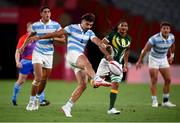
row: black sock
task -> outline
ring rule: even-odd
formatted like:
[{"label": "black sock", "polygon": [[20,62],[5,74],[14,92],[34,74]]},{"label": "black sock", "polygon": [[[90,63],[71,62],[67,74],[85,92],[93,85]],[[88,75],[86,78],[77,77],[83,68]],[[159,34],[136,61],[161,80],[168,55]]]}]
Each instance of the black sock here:
[{"label": "black sock", "polygon": [[168,102],[169,98],[165,97],[163,99],[164,104],[166,102]]}]

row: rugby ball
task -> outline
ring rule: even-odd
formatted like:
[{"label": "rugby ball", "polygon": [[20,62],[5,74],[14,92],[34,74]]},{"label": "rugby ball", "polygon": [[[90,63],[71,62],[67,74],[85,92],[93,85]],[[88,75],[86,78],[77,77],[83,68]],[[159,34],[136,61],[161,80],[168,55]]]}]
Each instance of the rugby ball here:
[{"label": "rugby ball", "polygon": [[119,75],[123,72],[122,65],[120,64],[116,61],[109,61],[108,66],[111,73],[115,75]]}]

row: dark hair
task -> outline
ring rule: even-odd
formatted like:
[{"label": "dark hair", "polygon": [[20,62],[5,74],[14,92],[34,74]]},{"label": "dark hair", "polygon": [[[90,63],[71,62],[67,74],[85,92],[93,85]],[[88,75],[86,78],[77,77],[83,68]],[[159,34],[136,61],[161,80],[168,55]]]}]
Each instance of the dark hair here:
[{"label": "dark hair", "polygon": [[48,6],[43,6],[40,8],[40,12],[41,12],[45,9],[49,9],[50,11],[50,7]]},{"label": "dark hair", "polygon": [[92,13],[88,13],[84,14],[81,18],[81,21],[84,20],[91,22],[94,22],[95,20],[95,15]]},{"label": "dark hair", "polygon": [[162,26],[167,26],[171,27],[171,24],[169,23],[170,22],[164,21],[160,23],[160,28],[162,28]]},{"label": "dark hair", "polygon": [[122,23],[127,23],[127,21],[123,20],[119,21],[119,22],[115,27],[113,30],[115,32],[119,31],[118,30],[118,26]]}]

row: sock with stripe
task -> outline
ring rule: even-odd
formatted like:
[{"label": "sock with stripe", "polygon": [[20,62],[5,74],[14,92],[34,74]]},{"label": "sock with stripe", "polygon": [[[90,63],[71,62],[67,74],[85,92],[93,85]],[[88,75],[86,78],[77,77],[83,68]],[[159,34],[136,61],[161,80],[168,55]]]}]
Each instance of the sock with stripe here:
[{"label": "sock with stripe", "polygon": [[164,103],[169,101],[169,93],[165,94],[163,94],[163,101]]},{"label": "sock with stripe", "polygon": [[110,93],[110,103],[109,110],[113,108],[115,103],[118,92],[119,91],[115,90],[112,89]]}]

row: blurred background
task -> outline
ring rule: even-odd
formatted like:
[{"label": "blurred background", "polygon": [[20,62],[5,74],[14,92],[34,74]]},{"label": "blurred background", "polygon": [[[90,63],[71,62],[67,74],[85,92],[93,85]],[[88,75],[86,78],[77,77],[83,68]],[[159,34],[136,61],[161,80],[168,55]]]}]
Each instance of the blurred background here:
[{"label": "blurred background", "polygon": [[[74,23],[80,23],[80,18],[83,14],[87,12],[93,12],[96,16],[96,21],[93,29],[97,36],[102,39],[120,20],[126,20],[129,25],[129,34],[132,38],[132,41],[130,57],[129,59],[132,69],[130,68],[128,76],[128,81],[132,81],[137,74],[141,79],[144,75],[144,71],[148,72],[147,68],[143,69],[137,73],[132,66],[136,62],[140,52],[146,43],[149,37],[160,31],[159,25],[161,21],[168,21],[173,25],[172,32],[176,38],[176,50],[173,68],[173,75],[174,81],[180,82],[180,79],[178,73],[180,70],[179,63],[180,65],[180,41],[179,43],[180,37],[180,8],[179,10],[180,0],[155,0],[157,1],[149,0],[38,0],[27,0],[29,1],[21,0],[0,0],[0,33],[1,37],[0,50],[0,79],[15,79],[17,76],[17,70],[15,64],[14,56],[17,43],[20,36],[26,32],[26,23],[30,21],[37,21],[40,19],[39,10],[40,6],[45,5],[50,5],[52,16],[51,14],[52,19],[58,21],[63,27],[69,24]],[[55,47],[54,67],[51,75],[51,79],[60,79],[70,81],[74,79],[74,75],[65,62],[64,55],[66,52],[66,46],[59,45]],[[95,70],[97,67],[100,60],[103,56],[95,45],[90,42],[89,43],[86,50],[87,55]],[[142,80],[137,79],[137,81],[142,81]],[[144,78],[143,81],[146,81]]]}]

